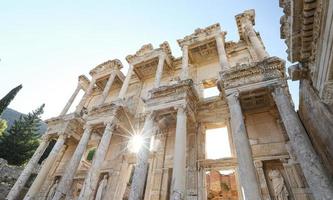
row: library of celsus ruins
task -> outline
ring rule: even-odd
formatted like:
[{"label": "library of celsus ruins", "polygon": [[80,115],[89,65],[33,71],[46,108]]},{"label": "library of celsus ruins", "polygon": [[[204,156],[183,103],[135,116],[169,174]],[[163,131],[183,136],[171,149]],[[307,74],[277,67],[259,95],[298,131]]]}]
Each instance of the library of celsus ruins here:
[{"label": "library of celsus ruins", "polygon": [[[247,10],[235,16],[235,25],[238,29],[239,37],[238,42],[225,40],[226,31],[217,23],[204,28],[200,28],[177,41],[182,51],[182,57],[174,57],[168,43],[164,42],[157,47],[146,44],[133,54],[127,56],[128,71],[125,76],[121,70],[124,64],[118,59],[109,60],[93,68],[90,72],[90,77],[79,75],[76,89],[59,115],[47,120],[48,128],[38,148],[8,195],[7,200],[23,199],[28,200],[197,200],[293,200],[333,199],[332,170],[327,167],[332,160],[323,158],[320,144],[313,145],[313,138],[308,136],[308,127],[305,127],[303,119],[310,115],[305,109],[301,109],[303,118],[301,119],[295,109],[288,89],[285,61],[267,53],[259,33],[255,29],[255,10]],[[37,166],[46,148],[53,147],[27,191],[22,192],[25,185],[31,177],[32,172]],[[212,145],[226,153],[212,157],[206,152]],[[208,136],[222,135],[223,141],[208,142]],[[306,73],[298,66],[293,68],[293,77]],[[72,104],[82,91],[82,97],[77,105]],[[312,87],[304,80],[301,87]],[[319,128],[310,133],[315,137]],[[282,28],[285,32],[288,27],[284,24]],[[291,2],[281,0],[281,4]],[[69,112],[70,108],[74,108],[75,112]]]}]

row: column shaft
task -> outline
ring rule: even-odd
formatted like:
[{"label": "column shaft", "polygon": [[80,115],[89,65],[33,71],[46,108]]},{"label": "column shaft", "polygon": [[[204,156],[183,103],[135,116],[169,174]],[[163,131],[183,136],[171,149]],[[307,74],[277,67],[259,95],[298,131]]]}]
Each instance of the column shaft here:
[{"label": "column shaft", "polygon": [[158,66],[157,67],[155,79],[154,86],[154,88],[158,88],[160,85],[161,80],[163,71],[163,67],[165,59],[165,55],[163,54],[159,56]]},{"label": "column shaft", "polygon": [[298,116],[294,110],[289,98],[282,87],[276,87],[273,93],[273,97],[275,101],[285,128],[290,140],[291,146],[294,151],[303,171],[305,177],[309,185],[311,191],[315,198],[319,200],[324,199],[333,199],[333,184],[332,179],[323,164],[319,157],[315,151],[309,138]]},{"label": "column shaft", "polygon": [[104,103],[108,95],[114,81],[116,76],[115,72],[111,72],[111,73],[107,82],[103,91],[100,103],[100,105]]},{"label": "column shaft", "polygon": [[87,200],[92,199],[94,194],[95,194],[97,187],[96,189],[99,179],[100,171],[108,149],[109,147],[113,131],[113,126],[112,122],[109,122],[106,126],[102,137],[98,147],[95,153],[92,164],[86,177],[84,182],[83,187],[80,193],[79,200]]},{"label": "column shaft", "polygon": [[124,98],[128,88],[129,84],[133,71],[133,66],[131,65],[129,65],[129,68],[125,79],[122,86],[118,96],[119,99],[123,99]]},{"label": "column shaft", "polygon": [[189,71],[188,52],[188,45],[184,45],[182,48],[182,67],[181,76],[181,80],[185,80],[188,79],[189,74],[188,70]]},{"label": "column shaft", "polygon": [[176,125],[175,142],[173,162],[172,189],[172,194],[170,195],[171,199],[169,200],[172,200],[185,199],[186,191],[186,147],[187,141],[186,143],[187,131],[187,116],[185,110],[185,108],[181,107],[179,107],[177,111],[177,120]]},{"label": "column shaft", "polygon": [[232,129],[233,141],[235,145],[238,163],[239,173],[240,178],[239,178],[241,186],[244,192],[244,196],[245,196],[247,200],[261,200],[260,192],[256,176],[256,173],[252,157],[252,151],[249,142],[246,130],[242,112],[240,104],[238,98],[238,93],[233,93],[229,95],[228,94],[227,99],[230,113],[231,129]]},{"label": "column shaft", "polygon": [[230,67],[229,64],[227,57],[225,48],[224,43],[224,37],[225,33],[221,33],[224,35],[219,34],[215,37],[216,39],[217,49],[219,57],[219,61],[220,65],[222,71],[229,68]]},{"label": "column shaft", "polygon": [[34,198],[39,192],[43,184],[45,179],[47,178],[48,174],[54,163],[56,159],[58,154],[64,145],[66,136],[63,134],[61,135],[60,135],[51,151],[38,174],[33,183],[30,187],[24,199],[25,200],[29,200]]},{"label": "column shaft", "polygon": [[145,185],[148,170],[149,162],[148,164],[150,150],[149,152],[149,149],[151,136],[152,136],[154,132],[153,127],[154,124],[153,113],[151,113],[146,118],[142,133],[144,138],[144,145],[140,149],[137,156],[137,163],[135,166],[131,188],[129,196],[129,200],[142,200],[143,198],[144,187]]},{"label": "column shaft", "polygon": [[39,146],[36,150],[32,157],[27,164],[17,180],[7,196],[6,199],[11,200],[15,200],[18,196],[22,190],[24,186],[28,180],[34,168],[35,169],[36,168],[39,160],[43,154],[49,143],[49,142],[48,138],[43,138],[43,139]]},{"label": "column shaft", "polygon": [[72,95],[64,108],[61,113],[60,116],[65,115],[68,111],[76,97],[79,92],[81,88],[81,86],[79,82],[77,86],[77,87]]},{"label": "column shaft", "polygon": [[255,31],[251,22],[247,19],[243,22],[243,26],[247,36],[248,36],[251,43],[254,48],[255,51],[257,55],[259,60],[261,60],[269,56],[267,52],[265,51],[264,47],[258,37]]},{"label": "column shaft", "polygon": [[81,100],[76,109],[77,112],[80,112],[84,106],[84,105],[89,97],[90,97],[93,91],[94,86],[96,81],[93,77],[84,95]]},{"label": "column shaft", "polygon": [[65,171],[62,177],[56,190],[56,192],[52,200],[58,200],[65,196],[69,190],[73,181],[74,175],[75,177],[76,172],[86,148],[87,145],[91,134],[91,128],[88,126],[84,131],[79,143],[76,148],[74,153],[68,165],[67,166]]}]

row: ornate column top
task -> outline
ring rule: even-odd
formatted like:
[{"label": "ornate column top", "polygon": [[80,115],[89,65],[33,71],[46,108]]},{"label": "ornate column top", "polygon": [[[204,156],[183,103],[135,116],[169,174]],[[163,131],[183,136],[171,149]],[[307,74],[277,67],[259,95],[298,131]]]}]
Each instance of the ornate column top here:
[{"label": "ornate column top", "polygon": [[253,9],[249,10],[247,10],[242,13],[239,14],[235,16],[237,25],[240,38],[242,41],[244,38],[244,27],[243,29],[244,23],[246,23],[251,26],[255,25],[255,10]]}]

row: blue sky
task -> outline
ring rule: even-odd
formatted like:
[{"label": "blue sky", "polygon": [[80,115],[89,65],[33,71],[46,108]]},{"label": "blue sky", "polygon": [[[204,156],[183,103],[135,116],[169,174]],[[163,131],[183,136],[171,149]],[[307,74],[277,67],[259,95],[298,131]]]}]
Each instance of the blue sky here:
[{"label": "blue sky", "polygon": [[[77,77],[82,74],[88,75],[89,70],[95,66],[109,59],[119,58],[123,63],[125,73],[127,69],[127,63],[124,58],[138,50],[143,44],[152,43],[155,47],[164,41],[168,41],[176,58],[182,54],[176,40],[190,34],[198,27],[205,27],[217,22],[228,32],[227,39],[237,41],[239,37],[234,16],[239,13],[252,8],[256,10],[256,30],[260,32],[269,54],[286,59],[285,44],[280,38],[280,18],[283,10],[278,7],[278,0],[212,0],[192,1],[188,0],[180,1],[173,0],[109,1],[66,1],[62,0],[54,1],[21,1],[9,0],[0,2],[0,86],[0,97],[4,96],[8,91],[19,84],[23,84],[23,88],[9,107],[25,113],[31,111],[43,103],[46,103],[44,119],[58,115],[77,85]],[[291,88],[294,100],[298,103],[298,83],[292,83]]]}]

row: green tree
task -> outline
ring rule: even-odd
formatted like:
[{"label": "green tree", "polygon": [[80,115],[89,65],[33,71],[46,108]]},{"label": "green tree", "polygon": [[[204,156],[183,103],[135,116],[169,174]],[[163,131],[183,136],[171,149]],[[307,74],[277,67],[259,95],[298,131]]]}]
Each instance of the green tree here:
[{"label": "green tree", "polygon": [[0,100],[0,116],[3,112],[14,98],[19,91],[22,87],[22,85],[20,85],[18,86],[13,89],[5,96]]},{"label": "green tree", "polygon": [[1,136],[7,127],[7,121],[0,118],[0,136]]},{"label": "green tree", "polygon": [[8,130],[3,133],[0,137],[0,157],[6,159],[10,165],[21,165],[27,162],[33,154],[39,144],[39,136],[38,129],[40,125],[40,116],[43,112],[44,104],[37,109],[26,115],[22,115],[19,119],[15,121],[12,127]]}]

